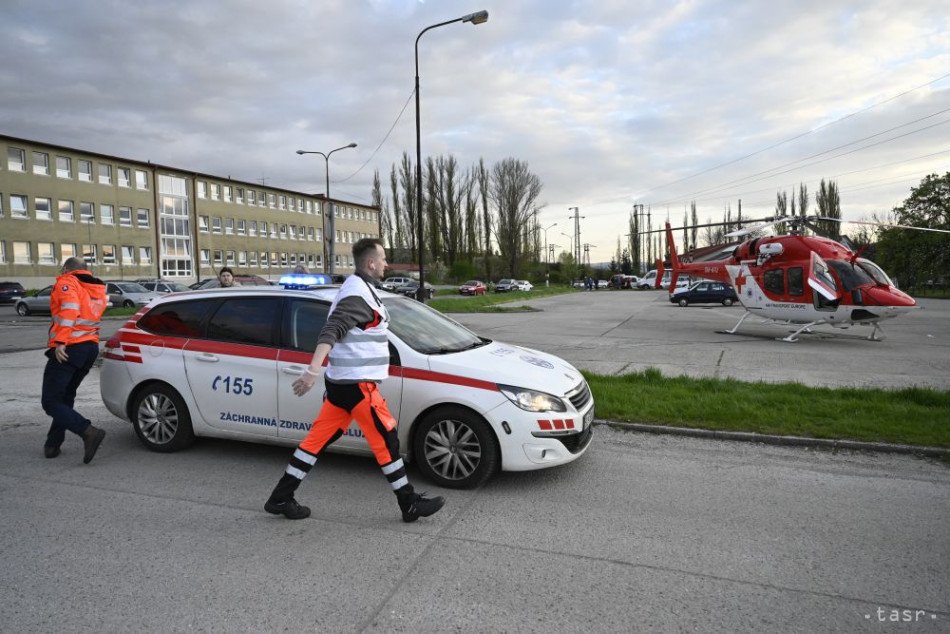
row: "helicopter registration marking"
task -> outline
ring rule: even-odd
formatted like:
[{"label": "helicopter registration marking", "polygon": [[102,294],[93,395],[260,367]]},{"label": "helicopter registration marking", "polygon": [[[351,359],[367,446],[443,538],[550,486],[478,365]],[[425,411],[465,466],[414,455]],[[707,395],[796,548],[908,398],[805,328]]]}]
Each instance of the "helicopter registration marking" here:
[{"label": "helicopter registration marking", "polygon": [[805,310],[807,305],[803,304],[787,303],[766,303],[765,306],[767,308],[783,308],[801,310]]}]

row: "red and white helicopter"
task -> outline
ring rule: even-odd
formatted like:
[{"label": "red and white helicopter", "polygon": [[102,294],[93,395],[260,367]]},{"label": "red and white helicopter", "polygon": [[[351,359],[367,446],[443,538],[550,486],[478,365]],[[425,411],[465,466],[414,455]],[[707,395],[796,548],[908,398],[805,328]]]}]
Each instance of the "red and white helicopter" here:
[{"label": "red and white helicopter", "polygon": [[[666,232],[672,268],[670,286],[671,294],[680,275],[711,279],[732,285],[746,311],[732,329],[723,332],[733,335],[749,316],[763,317],[764,322],[801,325],[798,329],[780,340],[794,343],[803,332],[810,332],[813,326],[827,324],[844,330],[855,324],[874,327],[867,340],[878,341],[884,337],[879,322],[905,314],[918,308],[914,299],[897,288],[881,268],[840,243],[828,238],[803,235],[803,226],[815,228],[811,221],[836,219],[817,217],[802,218],[793,216],[766,220],[766,224],[726,235],[737,237],[780,223],[789,224],[790,235],[752,237],[735,247],[728,258],[713,261],[683,262],[678,258],[671,226],[666,222]],[[663,274],[661,261],[657,267],[657,289]],[[911,229],[922,228],[899,225],[885,225]],[[950,232],[937,229],[922,229],[944,233]]]}]

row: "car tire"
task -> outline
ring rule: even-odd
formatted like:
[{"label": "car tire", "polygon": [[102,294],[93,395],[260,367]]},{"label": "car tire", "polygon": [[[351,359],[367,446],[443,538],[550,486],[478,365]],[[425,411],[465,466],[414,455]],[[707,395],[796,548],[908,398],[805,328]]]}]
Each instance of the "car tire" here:
[{"label": "car tire", "polygon": [[129,308],[134,307],[134,303],[130,300],[125,300],[122,304],[123,309],[124,308]]},{"label": "car tire", "polygon": [[727,307],[731,306],[735,302],[730,298],[726,298],[722,300],[722,304]]},{"label": "car tire", "polygon": [[681,307],[687,307],[689,302],[686,298],[680,298],[677,303]]},{"label": "car tire", "polygon": [[465,408],[451,406],[437,409],[426,415],[418,424],[413,437],[413,458],[423,475],[439,486],[450,488],[476,488],[483,484],[500,468],[500,451],[495,437],[490,427],[480,416]]},{"label": "car tire", "polygon": [[188,408],[176,390],[166,384],[152,383],[143,388],[136,394],[130,414],[134,429],[141,442],[150,450],[165,453],[181,450],[191,445],[195,438]]},{"label": "car tire", "polygon": [[18,315],[22,316],[26,316],[30,315],[30,310],[25,303],[20,303],[16,305],[16,311]]}]

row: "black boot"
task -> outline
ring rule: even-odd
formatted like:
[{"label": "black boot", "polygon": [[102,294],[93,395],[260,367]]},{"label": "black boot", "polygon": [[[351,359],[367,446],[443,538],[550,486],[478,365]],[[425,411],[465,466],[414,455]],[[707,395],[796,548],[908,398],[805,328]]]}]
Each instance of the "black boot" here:
[{"label": "black boot", "polygon": [[430,499],[425,497],[425,493],[419,494],[415,493],[411,485],[407,485],[396,492],[399,505],[402,512],[403,521],[408,523],[416,521],[420,517],[427,517],[432,515],[441,509],[445,502],[444,497],[438,496]]},{"label": "black boot", "polygon": [[90,424],[82,435],[84,446],[84,452],[83,463],[87,464],[91,462],[106,434],[104,430],[97,428]]},{"label": "black boot", "polygon": [[287,519],[303,519],[309,517],[311,513],[310,508],[299,504],[294,498],[293,494],[299,485],[301,480],[289,474],[285,473],[280,480],[264,506],[266,512],[277,515],[283,514]]},{"label": "black boot", "polygon": [[60,447],[56,446],[44,446],[44,456],[49,459],[58,457],[61,452]]}]

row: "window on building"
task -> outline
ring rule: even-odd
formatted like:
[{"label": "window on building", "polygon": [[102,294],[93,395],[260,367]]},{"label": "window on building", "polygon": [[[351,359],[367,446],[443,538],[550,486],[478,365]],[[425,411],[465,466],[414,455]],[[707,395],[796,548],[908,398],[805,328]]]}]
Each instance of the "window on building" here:
[{"label": "window on building", "polygon": [[98,172],[99,176],[98,180],[100,184],[112,185],[112,166],[108,164],[100,163],[98,167]]},{"label": "window on building", "polygon": [[128,188],[131,187],[131,169],[126,167],[117,167],[117,178],[119,186]]},{"label": "window on building", "polygon": [[226,264],[229,266],[235,266],[235,252],[230,250],[226,251]]},{"label": "window on building", "polygon": [[58,156],[56,158],[56,173],[58,178],[72,179],[71,165],[71,161],[70,157]]},{"label": "window on building", "polygon": [[33,173],[37,175],[50,175],[49,155],[43,152],[33,151]]},{"label": "window on building", "polygon": [[121,263],[124,265],[129,265],[134,264],[134,247],[130,245],[123,245],[120,252],[121,256]]},{"label": "window on building", "polygon": [[238,204],[244,204],[244,188],[235,188],[235,202]]},{"label": "window on building", "polygon": [[151,263],[152,247],[139,247],[139,253],[140,255],[139,259],[140,263],[144,265]]},{"label": "window on building", "polygon": [[200,249],[200,264],[210,264],[210,249]]},{"label": "window on building", "polygon": [[60,253],[61,255],[60,262],[63,262],[67,259],[71,257],[77,257],[78,252],[77,249],[77,245],[74,243],[60,243]]},{"label": "window on building", "polygon": [[80,181],[87,182],[93,182],[92,169],[92,161],[79,159],[78,162],[78,176]]},{"label": "window on building", "polygon": [[221,265],[223,262],[223,250],[213,250],[213,261],[215,265]]},{"label": "window on building", "polygon": [[[280,195],[280,209],[288,209],[288,197],[285,195]],[[291,198],[289,202],[289,208],[292,212],[293,208],[293,199]]]},{"label": "window on building", "polygon": [[207,198],[207,182],[198,180],[200,181],[196,181],[196,192],[197,198],[202,199]]},{"label": "window on building", "polygon": [[323,239],[323,233],[321,228],[316,228],[315,230],[316,240],[318,241],[322,241]]},{"label": "window on building", "polygon": [[102,225],[114,225],[115,222],[114,217],[114,209],[113,205],[107,204],[100,204],[100,221]]},{"label": "window on building", "polygon": [[247,251],[241,251],[237,253],[237,260],[238,266],[243,267],[247,265]]},{"label": "window on building", "polygon": [[295,225],[289,225],[289,235],[290,239],[295,240],[297,239],[297,229]]},{"label": "window on building", "polygon": [[87,263],[95,263],[98,261],[97,254],[97,250],[96,245],[92,244],[81,244],[81,251],[83,260]]},{"label": "window on building", "polygon": [[225,235],[234,235],[234,218],[225,218]]},{"label": "window on building", "polygon": [[132,211],[131,207],[124,206],[119,208],[119,227],[132,227]]},{"label": "window on building", "polygon": [[271,266],[278,266],[279,262],[279,254],[276,252],[270,252],[270,256],[269,260]]},{"label": "window on building", "polygon": [[147,208],[137,208],[137,225],[139,229],[146,229],[150,227],[150,210]]},{"label": "window on building", "polygon": [[8,147],[8,169],[11,171],[25,172],[25,152],[23,149],[12,147]]},{"label": "window on building", "polygon": [[316,254],[315,257],[315,266],[322,269],[323,265],[322,254]]},{"label": "window on building", "polygon": [[148,173],[143,170],[135,170],[136,188],[140,190],[148,190]]},{"label": "window on building", "polygon": [[116,249],[115,245],[102,245],[102,262],[105,264],[116,264]]},{"label": "window on building", "polygon": [[250,205],[256,205],[256,192],[253,190],[248,190],[247,195],[247,204]]},{"label": "window on building", "polygon": [[55,265],[56,263],[54,243],[50,242],[37,242],[37,253],[38,263],[41,265]]},{"label": "window on building", "polygon": [[294,267],[297,265],[297,255],[296,253],[292,253],[290,254],[289,255],[289,266]]},{"label": "window on building", "polygon": [[280,252],[280,266],[285,268],[289,266],[288,259],[288,254],[284,252]]},{"label": "window on building", "polygon": [[223,200],[227,202],[231,202],[233,197],[233,188],[230,186],[224,186],[223,191]]},{"label": "window on building", "polygon": [[58,203],[58,218],[60,222],[74,222],[74,205],[73,201],[60,200]]},{"label": "window on building", "polygon": [[277,199],[275,194],[272,193],[268,194],[267,193],[268,207],[272,208],[276,208],[276,203]]},{"label": "window on building", "polygon": [[27,196],[15,194],[9,196],[11,218],[28,219]]},{"label": "window on building", "polygon": [[212,233],[218,234],[222,234],[222,219],[219,217],[212,217]]},{"label": "window on building", "polygon": [[93,223],[95,220],[94,211],[94,207],[93,203],[89,202],[80,202],[80,221],[84,223]]},{"label": "window on building", "polygon": [[198,226],[199,232],[204,233],[209,233],[209,216],[198,216]]},{"label": "window on building", "polygon": [[219,200],[220,196],[221,186],[216,183],[212,183],[210,187],[210,196],[211,200]]},{"label": "window on building", "polygon": [[279,238],[282,239],[286,239],[287,235],[287,225],[282,223],[279,227]]},{"label": "window on building", "polygon": [[257,267],[258,259],[257,252],[251,251],[248,255],[248,262],[251,267]]},{"label": "window on building", "polygon": [[51,204],[51,198],[37,197],[34,201],[36,219],[51,221],[52,219]]},{"label": "window on building", "polygon": [[291,211],[296,211],[296,209],[295,198],[291,197],[289,197],[288,202],[288,209]]},{"label": "window on building", "polygon": [[30,242],[13,241],[13,262],[16,264],[32,264]]},{"label": "window on building", "polygon": [[336,267],[337,267],[341,266],[341,262],[340,255],[334,255],[334,262]]},{"label": "window on building", "polygon": [[308,240],[310,241],[314,241],[315,239],[315,230],[313,227],[309,227],[308,230]]},{"label": "window on building", "polygon": [[246,226],[246,221],[242,219],[237,221],[237,235],[246,235],[247,231]]},{"label": "window on building", "polygon": [[269,226],[268,228],[268,223],[265,221],[261,221],[260,224],[260,233],[261,237],[266,237],[268,234]]},{"label": "window on building", "polygon": [[269,236],[273,239],[277,239],[278,235],[278,224],[276,223],[271,223]]}]

